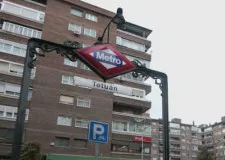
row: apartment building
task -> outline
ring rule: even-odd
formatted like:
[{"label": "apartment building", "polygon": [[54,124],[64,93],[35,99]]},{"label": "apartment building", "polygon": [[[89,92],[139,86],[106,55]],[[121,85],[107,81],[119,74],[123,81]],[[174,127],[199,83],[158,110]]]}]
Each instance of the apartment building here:
[{"label": "apartment building", "polygon": [[[199,152],[199,146],[201,146],[201,129],[195,125],[193,124],[185,124],[181,122],[181,119],[175,118],[170,121],[169,125],[170,133],[170,154],[171,160],[196,160],[198,152]],[[152,146],[151,148],[152,160],[158,160],[158,159],[162,160],[163,155],[163,149],[162,120],[158,119],[153,119],[151,120],[152,138]]]},{"label": "apartment building", "polygon": [[[105,157],[119,158],[140,159],[143,150],[145,159],[151,159],[151,125],[149,115],[145,113],[151,108],[151,102],[144,97],[151,91],[151,86],[145,83],[143,78],[135,78],[129,73],[109,80],[105,83],[85,65],[79,61],[73,62],[54,53],[48,53],[44,58],[40,57],[35,67],[32,71],[30,89],[28,97],[29,104],[26,110],[26,117],[23,141],[25,142],[37,140],[41,143],[43,154],[67,154],[75,155],[86,156],[94,156],[94,144],[87,140],[89,120],[105,122],[110,124],[108,144],[100,144],[100,156]],[[116,14],[106,10],[79,0],[2,0],[0,3],[0,155],[10,155],[15,124],[17,113],[18,100],[20,92],[24,58],[26,53],[27,43],[28,39],[32,37],[38,38],[62,44],[67,40],[77,41],[81,43],[84,48],[93,45],[101,34],[109,20]],[[146,53],[151,46],[151,42],[146,38],[150,35],[151,30],[138,25],[127,22],[125,27],[117,28],[116,24],[112,24],[110,30],[110,41],[117,49],[131,60],[137,59],[143,63],[148,67],[150,66],[151,55]],[[144,147],[142,147],[140,138],[144,135]],[[103,90],[99,85],[107,86]]]},{"label": "apartment building", "polygon": [[202,129],[202,141],[203,147],[207,148],[208,151],[212,153],[214,159],[217,160],[224,160],[225,158],[225,117],[222,117],[221,120],[221,122],[213,124],[214,125],[200,125],[199,127],[203,128]]}]

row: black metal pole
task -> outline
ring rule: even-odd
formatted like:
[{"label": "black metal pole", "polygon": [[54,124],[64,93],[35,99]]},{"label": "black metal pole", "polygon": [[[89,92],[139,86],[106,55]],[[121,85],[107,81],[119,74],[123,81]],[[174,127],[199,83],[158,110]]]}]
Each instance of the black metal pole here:
[{"label": "black metal pole", "polygon": [[33,60],[31,59],[34,58],[30,56],[30,51],[33,46],[31,45],[33,44],[28,42],[27,50],[24,65],[23,74],[21,88],[20,96],[19,101],[17,117],[15,127],[13,142],[12,149],[12,160],[19,160],[21,151],[22,143],[24,129],[24,125],[26,109],[28,105],[28,95],[30,82],[31,70],[33,68],[29,67],[29,62]]},{"label": "black metal pole", "polygon": [[162,86],[163,86],[161,90],[162,90],[162,109],[163,125],[163,147],[164,145],[163,154],[163,159],[165,160],[169,160],[169,119],[168,115],[169,117],[168,102],[168,82],[166,74],[165,73],[162,79],[161,78],[162,82]]}]

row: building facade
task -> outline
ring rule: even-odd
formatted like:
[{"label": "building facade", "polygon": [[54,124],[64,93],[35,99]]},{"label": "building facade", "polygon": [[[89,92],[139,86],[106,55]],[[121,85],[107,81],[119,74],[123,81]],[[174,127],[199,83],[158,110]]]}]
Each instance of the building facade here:
[{"label": "building facade", "polygon": [[211,154],[212,152],[213,159],[218,160],[224,160],[225,158],[225,117],[222,117],[221,120],[221,122],[213,124],[214,125],[208,124],[210,125],[203,125],[199,126],[202,128],[202,141],[203,147],[205,147]]},{"label": "building facade", "polygon": [[[28,97],[29,104],[26,110],[25,127],[23,141],[27,142],[36,140],[40,142],[42,147],[42,154],[68,154],[77,155],[94,156],[94,143],[87,141],[89,120],[93,120],[103,122],[110,124],[108,144],[100,144],[100,156],[104,157],[140,159],[142,151],[145,159],[151,159],[151,144],[149,139],[151,136],[151,128],[149,115],[145,113],[150,109],[151,102],[144,97],[151,91],[151,86],[144,83],[144,78],[135,78],[129,73],[109,80],[105,83],[85,65],[79,61],[73,62],[54,53],[48,53],[45,58],[40,57],[32,71],[30,89]],[[10,155],[11,151],[15,122],[17,115],[17,109],[23,71],[23,64],[27,46],[28,39],[32,37],[38,38],[62,44],[66,40],[78,41],[85,47],[91,46],[97,41],[97,37],[101,36],[105,27],[111,18],[116,14],[106,10],[78,0],[4,0],[0,2],[0,62],[0,155]],[[151,32],[149,29],[127,22],[125,27],[117,28],[116,24],[112,24],[110,30],[110,42],[122,53],[130,60],[137,59],[143,63],[148,67],[150,66],[151,55],[146,53],[151,46],[151,42],[147,38]],[[140,138],[143,134],[144,140],[143,149]],[[104,85],[104,90],[101,86]]]},{"label": "building facade", "polygon": [[[185,124],[181,122],[181,119],[175,118],[170,121],[169,127],[170,133],[169,132],[170,140],[170,154],[171,160],[196,160],[199,151],[199,147],[200,147],[202,142],[201,135],[201,129],[195,125],[193,124]],[[152,145],[151,152],[152,160],[158,160],[158,159],[162,160],[163,155],[163,145],[162,124],[162,120],[154,119],[151,120],[152,138]]]},{"label": "building facade", "polygon": [[[145,83],[143,77],[135,78],[129,73],[109,80],[105,83],[85,65],[79,61],[73,62],[54,53],[48,53],[44,58],[40,57],[32,71],[30,89],[28,97],[29,104],[26,110],[25,127],[23,141],[26,142],[38,140],[41,144],[43,154],[61,154],[88,156],[94,156],[94,143],[87,141],[89,120],[101,121],[110,124],[109,135],[109,140],[107,144],[101,144],[99,155],[105,157],[135,159],[140,159],[143,152],[144,159],[163,160],[162,120],[151,119],[148,113],[152,103],[144,97],[151,92],[151,86]],[[0,156],[8,156],[11,152],[12,143],[23,71],[23,65],[28,39],[33,37],[63,44],[65,40],[79,41],[83,47],[89,47],[97,41],[97,37],[101,36],[106,25],[115,13],[106,10],[79,0],[2,0],[0,4],[0,122]],[[221,122],[210,126],[199,126],[181,123],[181,119],[173,119],[170,123],[170,150],[171,160],[196,160],[200,147],[206,147],[219,160],[224,159],[224,127],[225,117]],[[130,60],[137,59],[150,68],[151,55],[146,53],[151,46],[151,42],[147,38],[152,30],[127,22],[125,27],[118,27],[111,23],[110,34],[110,42]],[[141,142],[143,139],[143,148]]]}]

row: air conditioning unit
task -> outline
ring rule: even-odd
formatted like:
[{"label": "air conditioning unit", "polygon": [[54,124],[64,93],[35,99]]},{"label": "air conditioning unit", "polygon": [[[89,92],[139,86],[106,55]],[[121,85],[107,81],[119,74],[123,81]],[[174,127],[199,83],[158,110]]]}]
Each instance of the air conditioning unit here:
[{"label": "air conditioning unit", "polygon": [[79,36],[81,33],[81,31],[79,31],[75,30],[74,33],[75,36]]}]

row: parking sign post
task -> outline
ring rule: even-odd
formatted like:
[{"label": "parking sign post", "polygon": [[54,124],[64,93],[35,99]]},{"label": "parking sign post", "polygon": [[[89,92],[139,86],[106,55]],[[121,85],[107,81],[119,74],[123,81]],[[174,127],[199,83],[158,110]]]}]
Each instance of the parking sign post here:
[{"label": "parking sign post", "polygon": [[98,160],[99,150],[99,143],[95,143],[95,160]]},{"label": "parking sign post", "polygon": [[108,123],[99,122],[95,121],[90,121],[89,125],[89,129],[88,140],[89,141],[95,142],[95,160],[98,160],[99,154],[99,146],[100,144],[98,143],[108,143],[108,137],[109,127]]}]

